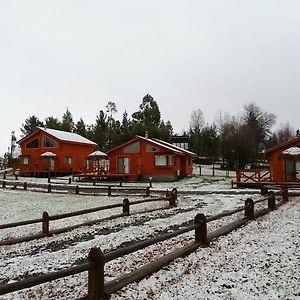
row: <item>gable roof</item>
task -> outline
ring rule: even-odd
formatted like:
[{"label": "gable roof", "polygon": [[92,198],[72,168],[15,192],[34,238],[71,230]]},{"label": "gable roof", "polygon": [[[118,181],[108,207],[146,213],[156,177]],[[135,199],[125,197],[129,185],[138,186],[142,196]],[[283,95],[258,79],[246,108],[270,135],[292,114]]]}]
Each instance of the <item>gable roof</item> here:
[{"label": "gable roof", "polygon": [[195,157],[197,155],[194,153],[189,151],[173,145],[169,143],[158,139],[152,138],[146,138],[138,135],[134,138],[106,152],[109,153],[114,151],[117,149],[122,148],[138,140],[141,140],[151,144],[151,145],[156,146],[163,149],[170,151],[170,152],[180,156],[182,156],[186,155]]},{"label": "gable roof", "polygon": [[42,127],[37,127],[37,130],[34,132],[26,136],[17,142],[19,143],[26,139],[30,136],[34,134],[38,131],[42,131],[58,139],[59,140],[69,142],[87,144],[93,145],[97,145],[95,142],[91,141],[90,140],[75,133],[69,132],[53,129],[46,128]]},{"label": "gable roof", "polygon": [[273,147],[267,149],[266,151],[266,155],[270,155],[273,152],[279,150],[283,151],[294,146],[300,145],[300,137],[298,137],[296,138],[291,140],[277,145]]}]

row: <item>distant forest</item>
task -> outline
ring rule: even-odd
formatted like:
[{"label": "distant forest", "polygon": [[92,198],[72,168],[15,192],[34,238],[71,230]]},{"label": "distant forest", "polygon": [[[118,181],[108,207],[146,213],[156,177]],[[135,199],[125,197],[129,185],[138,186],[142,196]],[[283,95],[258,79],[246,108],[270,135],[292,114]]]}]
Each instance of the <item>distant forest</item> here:
[{"label": "distant forest", "polygon": [[[189,139],[189,149],[197,154],[199,159],[204,158],[208,160],[222,160],[228,168],[242,168],[247,164],[255,165],[258,159],[263,158],[264,150],[271,147],[294,138],[300,135],[299,130],[294,130],[287,122],[274,132],[270,131],[276,122],[276,115],[264,111],[253,102],[244,106],[241,114],[237,116],[224,115],[221,113],[215,122],[211,124],[206,123],[201,108],[191,112],[189,128],[182,135]],[[48,128],[61,130],[76,133],[98,143],[99,150],[106,151],[132,138],[136,135],[140,135],[144,136],[147,131],[149,137],[155,137],[166,141],[171,142],[173,136],[178,136],[178,133],[174,133],[172,125],[169,121],[162,120],[158,103],[155,101],[151,95],[147,94],[143,98],[138,111],[134,112],[130,117],[126,111],[123,114],[122,120],[117,120],[114,116],[117,111],[116,103],[109,101],[104,110],[100,110],[95,120],[95,124],[86,124],[82,118],[76,122],[73,119],[72,112],[67,108],[61,119],[51,115],[42,121],[36,116],[32,115],[26,119],[21,128],[22,133],[26,135],[34,131],[37,126],[44,126]]]}]

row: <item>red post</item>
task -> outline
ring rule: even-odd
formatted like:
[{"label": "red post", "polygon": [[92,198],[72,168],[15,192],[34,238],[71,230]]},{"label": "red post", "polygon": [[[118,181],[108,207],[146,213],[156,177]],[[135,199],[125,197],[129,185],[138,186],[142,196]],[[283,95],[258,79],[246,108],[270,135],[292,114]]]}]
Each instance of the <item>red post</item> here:
[{"label": "red post", "polygon": [[247,198],[245,201],[245,215],[249,220],[253,220],[254,218],[254,202],[251,198]]},{"label": "red post", "polygon": [[130,203],[128,198],[125,198],[123,201],[123,214],[125,215],[129,215],[130,213]]},{"label": "red post", "polygon": [[89,253],[88,257],[89,261],[93,264],[91,267],[88,272],[88,299],[91,300],[101,300],[105,299],[104,284],[104,264],[105,266],[104,255],[100,248],[92,248]]},{"label": "red post", "polygon": [[238,183],[241,182],[241,170],[237,169],[236,172],[236,178]]},{"label": "red post", "polygon": [[203,213],[199,213],[195,216],[194,220],[195,224],[197,224],[198,225],[196,229],[195,230],[195,240],[196,242],[200,242],[203,246],[209,246],[209,242],[207,238],[207,221],[206,217]]},{"label": "red post", "polygon": [[43,217],[42,230],[43,234],[46,234],[44,235],[49,236],[49,214],[47,212],[43,212],[42,219]]}]

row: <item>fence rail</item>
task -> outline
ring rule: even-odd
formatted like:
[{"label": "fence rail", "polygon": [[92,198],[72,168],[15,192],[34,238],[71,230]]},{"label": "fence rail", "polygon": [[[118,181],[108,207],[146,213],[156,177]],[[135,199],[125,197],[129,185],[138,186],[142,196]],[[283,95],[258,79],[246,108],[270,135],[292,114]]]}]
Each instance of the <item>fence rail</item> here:
[{"label": "fence rail", "polygon": [[[251,198],[247,198],[243,207],[224,212],[214,216],[207,217],[203,214],[197,214],[194,219],[194,224],[185,227],[176,231],[139,242],[130,246],[118,249],[105,254],[98,248],[92,248],[89,253],[88,262],[80,265],[63,270],[22,280],[18,282],[0,286],[0,295],[2,295],[20,290],[71,275],[78,274],[82,272],[88,271],[88,295],[79,299],[104,299],[128,284],[141,279],[157,271],[179,257],[185,256],[193,252],[199,247],[207,247],[213,239],[226,234],[254,219],[265,214],[274,209],[278,206],[288,201],[289,196],[287,190],[282,192],[282,201],[276,204],[275,199],[275,193],[270,191],[266,197],[254,202]],[[193,230],[195,231],[195,236],[194,240],[188,244],[133,271],[111,281],[105,283],[104,273],[105,263],[132,253],[163,241]],[[244,211],[244,217],[236,220],[212,232],[208,233],[207,226],[208,223],[239,212]],[[267,200],[268,206],[269,207],[254,211],[255,204],[259,203]]]},{"label": "fence rail", "polygon": [[[145,203],[151,202],[168,201],[171,208],[176,205],[177,194],[177,190],[173,188],[172,192],[167,191],[165,197],[147,198],[139,200],[131,201],[127,198],[124,199],[122,203],[113,204],[104,206],[81,210],[73,212],[61,214],[53,215],[49,215],[48,212],[43,212],[42,218],[10,223],[0,225],[0,230],[10,228],[34,224],[38,223],[42,223],[42,233],[23,237],[9,239],[0,241],[0,245],[7,245],[36,239],[54,234],[65,232],[69,230],[74,229],[78,227],[86,225],[90,225],[98,223],[103,220],[112,219],[128,215],[130,214],[130,206]],[[50,231],[50,221],[54,221],[58,220],[77,216],[111,209],[116,208],[121,208],[122,207],[123,209],[121,214],[116,214],[107,218],[94,220],[54,230]]]},{"label": "fence rail", "polygon": [[29,183],[16,180],[0,180],[0,185],[3,188],[19,189],[26,190],[30,189],[35,190],[43,190],[48,193],[55,192],[66,192],[75,194],[88,195],[92,194],[93,195],[97,194],[111,196],[115,196],[127,194],[141,194],[147,197],[154,193],[161,192],[151,189],[152,184],[145,187],[141,187],[123,186],[122,182],[118,185],[75,185],[71,184],[51,183]]}]

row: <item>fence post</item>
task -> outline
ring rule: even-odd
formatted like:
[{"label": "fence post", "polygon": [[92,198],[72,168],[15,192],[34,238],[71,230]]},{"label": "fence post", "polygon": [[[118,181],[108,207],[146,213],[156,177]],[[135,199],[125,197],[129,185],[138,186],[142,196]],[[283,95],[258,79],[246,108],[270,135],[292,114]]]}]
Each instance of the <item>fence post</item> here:
[{"label": "fence post", "polygon": [[284,202],[288,202],[289,198],[288,192],[288,188],[283,188],[282,191],[282,199]]},{"label": "fence post", "polygon": [[195,216],[194,221],[194,223],[198,225],[195,230],[195,240],[196,242],[200,242],[203,246],[209,246],[209,242],[207,238],[207,221],[206,217],[203,213],[199,213]]},{"label": "fence post", "polygon": [[152,188],[152,178],[150,176],[149,181],[149,187]]},{"label": "fence post", "polygon": [[3,181],[2,184],[2,188],[6,188],[6,181]]},{"label": "fence post", "polygon": [[177,199],[178,192],[176,188],[173,188],[171,193],[174,197],[176,201]]},{"label": "fence post", "polygon": [[169,195],[169,206],[171,207],[175,207],[176,205],[176,199],[175,194],[171,193],[173,194]]},{"label": "fence post", "polygon": [[263,184],[261,187],[261,195],[268,195],[268,190]]},{"label": "fence post", "polygon": [[93,186],[97,185],[96,184],[96,182],[94,178],[93,180]]},{"label": "fence post", "polygon": [[108,186],[108,196],[111,196],[111,186]]},{"label": "fence post", "polygon": [[150,186],[146,187],[146,195],[144,196],[149,197],[150,195],[150,187],[148,187]]},{"label": "fence post", "polygon": [[71,184],[71,176],[68,180],[68,184]]},{"label": "fence post", "polygon": [[104,255],[100,248],[92,248],[90,251],[88,256],[89,262],[93,264],[90,268],[88,272],[88,299],[91,300],[100,300],[105,299],[104,284],[104,264],[105,266]]},{"label": "fence post", "polygon": [[268,207],[270,210],[274,210],[276,208],[275,199],[275,195],[274,191],[270,191],[268,194]]},{"label": "fence post", "polygon": [[123,201],[123,214],[125,215],[129,215],[130,213],[130,203],[128,198],[125,198]]},{"label": "fence post", "polygon": [[42,229],[42,233],[46,235],[47,236],[49,236],[49,214],[47,212],[43,212],[42,219],[43,217]]},{"label": "fence post", "polygon": [[78,195],[79,193],[79,187],[80,186],[76,185],[75,190],[75,194]]},{"label": "fence post", "polygon": [[122,186],[122,180],[120,180],[119,185],[121,188]]},{"label": "fence post", "polygon": [[249,220],[253,220],[254,218],[254,202],[251,198],[247,198],[245,201],[245,215]]},{"label": "fence post", "polygon": [[51,182],[50,171],[48,174],[48,183],[50,183]]},{"label": "fence post", "polygon": [[51,184],[48,184],[48,193],[51,193]]},{"label": "fence post", "polygon": [[3,175],[3,179],[7,179],[6,178],[7,171],[4,171]]},{"label": "fence post", "polygon": [[235,181],[231,180],[231,187],[233,190],[234,186],[234,182]]},{"label": "fence post", "polygon": [[24,181],[24,190],[27,190],[27,186],[28,186],[26,181],[25,183]]},{"label": "fence post", "polygon": [[15,180],[18,180],[18,176],[19,175],[15,174]]}]

